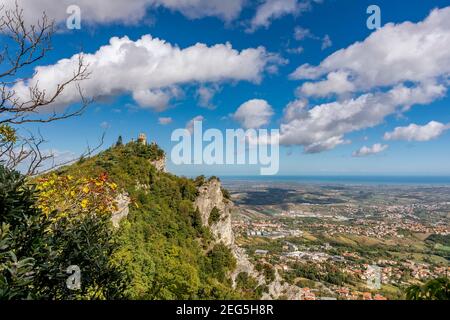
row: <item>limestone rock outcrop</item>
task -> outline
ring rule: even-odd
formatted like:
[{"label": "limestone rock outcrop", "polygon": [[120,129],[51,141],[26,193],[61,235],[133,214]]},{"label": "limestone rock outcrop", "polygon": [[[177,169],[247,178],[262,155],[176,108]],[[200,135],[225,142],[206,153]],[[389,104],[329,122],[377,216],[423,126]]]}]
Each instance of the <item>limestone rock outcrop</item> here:
[{"label": "limestone rock outcrop", "polygon": [[235,243],[231,248],[232,252],[236,259],[236,267],[231,275],[231,279],[234,287],[235,285],[237,276],[242,272],[246,273],[257,280],[259,285],[265,284],[265,280],[263,275],[258,272],[255,268],[253,264],[249,259],[244,249],[239,247]]},{"label": "limestone rock outcrop", "polygon": [[[199,194],[195,201],[195,207],[199,210],[203,225],[209,227],[213,234],[217,243],[222,243],[228,246],[231,250],[236,259],[236,268],[230,276],[234,285],[239,273],[244,272],[257,279],[259,284],[264,284],[264,277],[256,271],[244,250],[235,244],[235,239],[231,221],[231,213],[234,205],[231,200],[225,199],[223,195],[220,181],[216,179],[211,179],[198,188]],[[215,207],[220,213],[220,219],[216,222],[210,223],[210,215]]]},{"label": "limestone rock outcrop", "polygon": [[[203,226],[209,227],[217,242],[221,242],[226,245],[231,247],[234,243],[234,236],[231,223],[231,209],[233,205],[231,201],[224,199],[221,188],[221,183],[216,179],[211,179],[198,188],[199,193],[195,201],[195,207],[197,207],[200,213]],[[214,208],[217,208],[220,214],[218,221],[210,222],[210,215]]]},{"label": "limestone rock outcrop", "polygon": [[268,286],[268,291],[262,296],[262,300],[268,300],[279,299],[281,296],[288,300],[300,300],[301,295],[302,293],[302,289],[294,285],[291,285],[283,281],[278,272],[278,270],[275,270],[275,280],[271,282]]},{"label": "limestone rock outcrop", "polygon": [[126,193],[122,193],[117,196],[116,201],[117,205],[117,209],[116,211],[112,213],[111,219],[112,223],[115,228],[118,228],[120,224],[120,221],[128,216],[129,212],[129,205],[131,201],[129,195]]},{"label": "limestone rock outcrop", "polygon": [[157,170],[163,172],[167,172],[166,167],[166,159],[164,155],[163,157],[159,158],[161,159],[150,161],[150,162]]}]

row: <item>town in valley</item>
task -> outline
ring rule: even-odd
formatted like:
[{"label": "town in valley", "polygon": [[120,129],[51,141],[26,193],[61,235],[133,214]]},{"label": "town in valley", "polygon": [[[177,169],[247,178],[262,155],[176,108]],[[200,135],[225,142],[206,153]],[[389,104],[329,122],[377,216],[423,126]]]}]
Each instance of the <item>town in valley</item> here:
[{"label": "town in valley", "polygon": [[[237,242],[251,258],[257,269],[263,272],[269,281],[277,278],[299,288],[296,293],[280,297],[288,299],[313,300],[320,299],[371,300],[402,299],[405,288],[413,284],[421,284],[430,279],[447,276],[449,271],[448,260],[450,256],[450,186],[354,185],[326,184],[301,184],[293,182],[261,182],[238,180],[224,182],[235,204],[233,215],[233,227]],[[378,276],[379,286],[371,286],[371,279]]]}]

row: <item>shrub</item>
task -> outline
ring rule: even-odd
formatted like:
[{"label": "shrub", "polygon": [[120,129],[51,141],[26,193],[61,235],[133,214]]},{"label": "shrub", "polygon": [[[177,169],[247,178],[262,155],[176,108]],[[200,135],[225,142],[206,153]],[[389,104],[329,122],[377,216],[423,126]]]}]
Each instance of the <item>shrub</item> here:
[{"label": "shrub", "polygon": [[221,216],[221,214],[218,208],[216,207],[214,207],[211,212],[208,221],[209,225],[211,225],[216,223],[220,220]]},{"label": "shrub", "polygon": [[[110,215],[86,211],[83,203],[88,193],[76,183],[70,186],[69,179],[64,181],[66,185],[59,184],[55,177],[45,181],[46,185],[37,188],[26,182],[23,176],[16,172],[7,170],[0,165],[0,299],[108,299],[121,298],[125,289],[126,278],[120,267],[113,264],[111,258],[118,247],[113,238],[113,232],[111,228]],[[81,289],[76,291],[69,290],[66,285],[67,278],[66,269],[71,265],[78,265],[82,273]],[[46,194],[56,186],[65,193]],[[39,200],[38,188],[43,192],[43,201]],[[71,200],[65,203],[59,197],[67,196]]]},{"label": "shrub", "polygon": [[409,300],[450,300],[450,282],[449,278],[439,278],[430,280],[423,285],[422,286],[418,285],[414,285],[407,288],[406,293],[406,299]]}]

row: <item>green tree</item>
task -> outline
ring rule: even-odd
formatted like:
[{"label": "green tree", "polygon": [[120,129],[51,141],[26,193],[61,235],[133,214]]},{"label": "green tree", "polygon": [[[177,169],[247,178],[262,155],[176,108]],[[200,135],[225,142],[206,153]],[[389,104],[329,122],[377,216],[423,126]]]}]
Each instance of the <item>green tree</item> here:
[{"label": "green tree", "polygon": [[25,184],[24,177],[17,172],[9,170],[0,165],[0,299],[16,299],[39,298],[40,294],[39,289],[34,286],[39,279],[44,277],[47,271],[46,258],[53,254],[52,249],[48,246],[49,242],[48,231],[49,219],[33,206],[36,200],[34,188]]},{"label": "green tree", "polygon": [[268,287],[265,285],[259,285],[256,279],[245,272],[242,272],[237,275],[236,280],[236,287],[242,292],[243,298],[248,299],[261,299],[263,293],[268,291]]},{"label": "green tree", "polygon": [[208,253],[207,258],[208,256],[208,261],[207,272],[212,275],[220,281],[224,281],[227,275],[227,272],[234,270],[236,266],[236,260],[228,247],[220,243],[215,245],[212,250]]},{"label": "green tree", "polygon": [[221,190],[224,198],[228,200],[231,200],[231,196],[228,190],[222,187]]},{"label": "green tree", "polygon": [[422,285],[415,285],[411,286],[406,289],[406,300],[450,300],[450,280],[447,278],[436,278],[429,281]]},{"label": "green tree", "polygon": [[[119,246],[115,239],[109,215],[89,214],[84,216],[80,215],[75,218],[65,218],[52,225],[51,245],[58,253],[51,262],[51,267],[42,284],[49,289],[41,289],[48,299],[120,299],[125,298],[124,294],[128,281],[122,265],[115,263],[111,258],[116,252]],[[66,285],[67,274],[66,270],[69,265],[77,265],[81,271],[81,285],[80,290],[69,290]]]},{"label": "green tree", "polygon": [[[53,211],[45,214],[37,207],[37,193],[34,186],[27,183],[24,177],[17,172],[6,169],[0,165],[0,299],[108,299],[123,298],[125,289],[126,278],[122,268],[112,262],[111,258],[116,251],[117,247],[111,227],[109,216],[92,214],[68,216],[56,219],[57,212]],[[80,267],[82,274],[81,289],[76,291],[69,290],[66,285],[67,276],[66,269],[71,265],[76,265]]]},{"label": "green tree", "polygon": [[220,220],[221,216],[221,214],[218,208],[216,207],[214,207],[211,211],[208,221],[209,225],[211,225],[218,222]]},{"label": "green tree", "polygon": [[115,145],[117,147],[123,146],[123,140],[121,134],[118,138],[118,139]]}]

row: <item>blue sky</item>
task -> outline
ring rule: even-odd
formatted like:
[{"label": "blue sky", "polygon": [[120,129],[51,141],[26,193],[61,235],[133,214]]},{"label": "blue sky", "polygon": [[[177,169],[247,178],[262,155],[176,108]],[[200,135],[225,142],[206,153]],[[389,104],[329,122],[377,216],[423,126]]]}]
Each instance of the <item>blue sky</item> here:
[{"label": "blue sky", "polygon": [[[133,96],[134,89],[122,84],[125,89],[101,97],[80,117],[38,126],[30,126],[32,130],[40,129],[48,141],[47,148],[77,154],[83,151],[88,141],[92,146],[106,130],[105,146],[112,145],[121,134],[126,142],[143,131],[169,154],[173,144],[169,138],[174,129],[184,128],[189,120],[200,115],[204,117],[204,127],[222,129],[242,127],[234,115],[241,104],[254,99],[266,101],[274,115],[264,119],[264,128],[285,128],[281,132],[280,175],[351,174],[379,174],[450,175],[450,132],[447,127],[450,122],[449,99],[446,89],[449,83],[448,65],[442,65],[442,70],[419,68],[420,62],[431,65],[449,61],[448,52],[431,56],[426,52],[436,52],[444,45],[450,47],[448,11],[443,11],[449,1],[437,0],[389,0],[385,1],[341,0],[309,1],[307,10],[301,5],[308,1],[268,0],[286,6],[284,13],[270,12],[271,6],[266,5],[266,20],[262,14],[264,1],[234,1],[240,9],[215,7],[205,13],[200,5],[182,9],[162,3],[159,7],[144,6],[145,10],[133,19],[114,13],[112,19],[87,10],[104,10],[100,0],[97,6],[86,8],[83,1],[78,1],[81,11],[81,30],[64,29],[65,9],[63,0],[61,10],[52,9],[61,28],[53,40],[54,49],[39,65],[52,67],[62,59],[71,57],[81,51],[92,55],[102,46],[108,45],[110,38],[127,36],[133,43],[145,35],[164,40],[174,48],[186,49],[200,42],[210,48],[215,45],[228,43],[241,55],[244,49],[264,47],[263,66],[257,71],[239,72],[242,66],[233,71],[225,70],[219,75],[210,76],[207,69],[200,77],[193,75],[190,80],[160,85],[170,101],[155,106],[144,97],[140,100]],[[346,102],[367,95],[374,95],[374,103],[391,103],[386,96],[400,86],[404,89],[419,90],[427,97],[408,96],[407,101],[394,106],[383,116],[375,115],[370,119],[363,114],[339,118],[340,112],[351,112]],[[253,166],[175,166],[168,160],[169,171],[179,174],[253,175],[259,171]],[[380,7],[382,30],[368,30],[366,8],[373,3]],[[364,44],[356,51],[354,62],[343,54],[322,68],[317,67],[334,53],[358,43]],[[400,55],[405,52],[408,57],[394,77],[373,74],[377,70],[391,70],[388,64],[395,58],[397,66],[403,63]],[[104,73],[102,88],[126,78],[131,67],[114,74]],[[305,120],[317,106],[338,103],[313,121]],[[314,67],[314,79],[301,76],[292,75],[305,63]],[[289,119],[285,115],[288,104],[301,101],[305,105],[292,110],[300,113]],[[418,25],[436,8],[442,9],[428,25]],[[437,47],[424,52],[424,57],[414,56],[410,51],[424,46]],[[371,45],[365,41],[371,34],[390,28]],[[322,83],[331,74],[345,75],[345,81]],[[196,73],[196,65],[183,64],[176,72]],[[144,58],[137,50],[128,62],[138,66]],[[210,101],[202,103],[199,93],[199,87],[212,94]],[[414,43],[408,33],[424,32]],[[161,125],[158,118],[172,118],[172,123]],[[348,69],[358,63],[358,58],[367,65]],[[323,119],[330,122],[323,127],[316,125]],[[152,75],[162,80],[170,76],[163,74]],[[19,76],[30,76],[34,70],[30,69]],[[48,1],[42,1],[42,10],[46,10]],[[424,127],[433,121],[442,125]],[[391,139],[386,139],[385,133],[394,133]],[[40,7],[35,4],[30,10],[38,11]],[[296,32],[307,34],[301,40]],[[440,40],[432,40],[435,31]],[[410,124],[419,125],[414,131]],[[412,26],[404,25],[409,20]],[[255,19],[260,12],[260,20]]]}]

